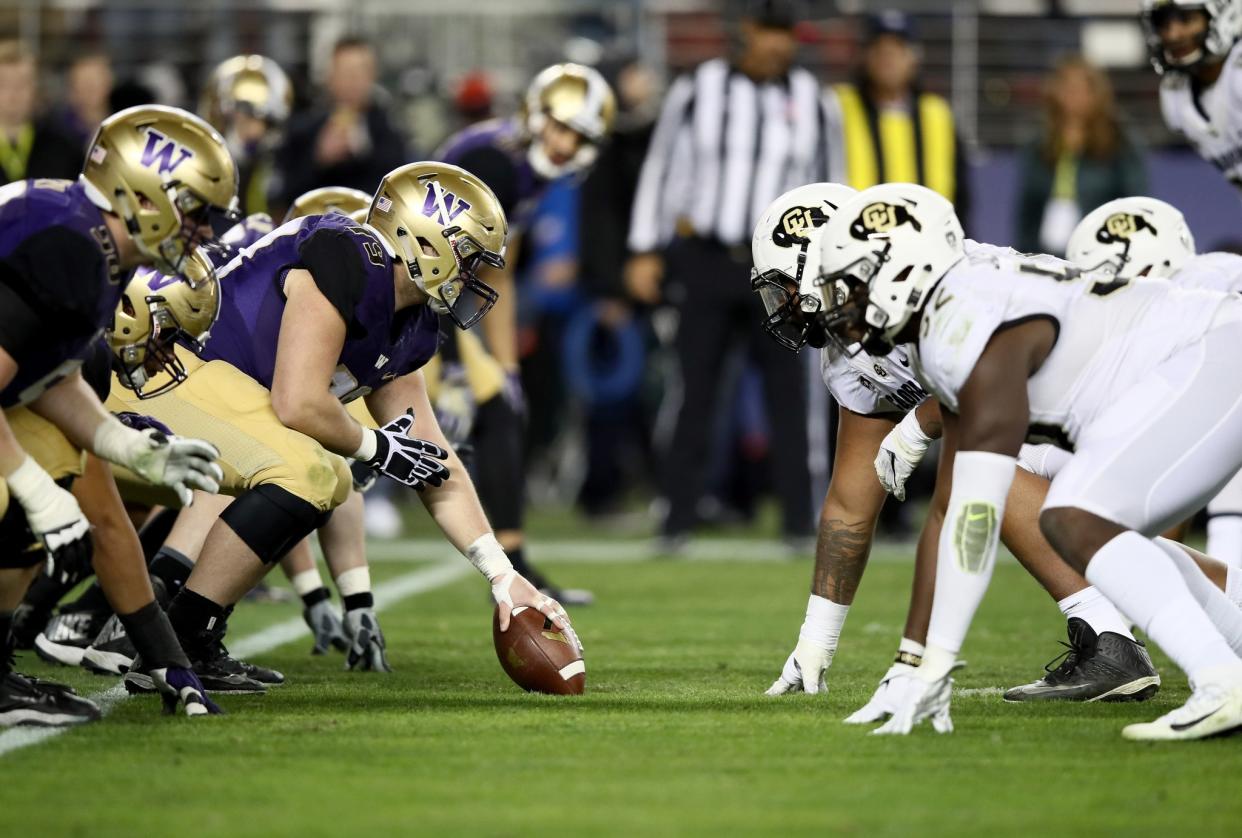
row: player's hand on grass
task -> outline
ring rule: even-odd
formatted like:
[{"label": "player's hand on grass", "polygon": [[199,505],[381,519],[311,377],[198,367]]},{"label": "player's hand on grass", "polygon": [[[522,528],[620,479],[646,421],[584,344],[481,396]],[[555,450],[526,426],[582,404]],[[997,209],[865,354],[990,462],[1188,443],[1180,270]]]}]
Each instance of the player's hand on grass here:
[{"label": "player's hand on grass", "polygon": [[904,673],[893,679],[898,691],[898,697],[888,721],[872,732],[876,735],[906,735],[917,725],[929,718],[936,733],[952,733],[953,726],[949,711],[953,682],[951,672],[964,664],[956,664],[947,671],[940,673],[933,672],[922,666],[909,673]]},{"label": "player's hand on grass", "polygon": [[350,641],[345,666],[347,670],[389,672],[393,671],[386,658],[386,642],[373,608],[358,608],[350,610],[345,613],[344,627]]},{"label": "player's hand on grass", "polygon": [[567,613],[558,601],[542,593],[515,570],[510,569],[495,578],[492,585],[492,596],[499,609],[499,625],[502,632],[507,631],[509,626],[513,609],[519,605],[534,608],[544,614],[559,630],[563,631],[581,648],[580,642],[570,623]]},{"label": "player's hand on grass", "polygon": [[921,462],[932,440],[923,431],[913,410],[885,436],[874,462],[878,478],[884,489],[900,501],[904,501],[906,496],[905,485],[909,477]]},{"label": "player's hand on grass", "polygon": [[169,715],[175,714],[180,706],[187,716],[221,715],[225,712],[210,699],[199,679],[192,669],[180,667],[155,668],[149,671],[154,683],[160,692],[164,703],[164,714]]},{"label": "player's hand on grass", "polygon": [[351,645],[344,631],[341,618],[329,599],[326,598],[304,609],[303,616],[312,633],[314,643],[311,653],[316,656],[326,654],[329,649],[334,647],[339,651],[346,651]]},{"label": "player's hand on grass", "polygon": [[817,645],[804,638],[800,638],[799,642],[788,658],[780,675],[765,693],[770,696],[775,696],[793,692],[804,692],[810,694],[827,693],[826,672],[833,656],[832,652]]},{"label": "player's hand on grass", "polygon": [[848,724],[869,724],[884,721],[890,717],[900,703],[903,691],[909,683],[903,677],[917,671],[916,667],[906,663],[896,662],[886,672],[872,697],[867,704],[846,718],[844,722]]}]

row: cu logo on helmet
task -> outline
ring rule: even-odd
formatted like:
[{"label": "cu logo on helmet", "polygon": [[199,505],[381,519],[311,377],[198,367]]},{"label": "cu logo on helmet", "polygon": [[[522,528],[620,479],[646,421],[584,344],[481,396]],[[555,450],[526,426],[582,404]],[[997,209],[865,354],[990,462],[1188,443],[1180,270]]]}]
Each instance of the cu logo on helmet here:
[{"label": "cu logo on helmet", "polygon": [[194,152],[152,128],[147,130],[147,136],[146,143],[141,156],[141,165],[147,168],[157,168],[158,174],[167,174],[172,172],[183,163],[194,156]]},{"label": "cu logo on helmet", "polygon": [[1106,244],[1131,240],[1140,231],[1146,229],[1156,234],[1155,228],[1145,217],[1128,213],[1115,213],[1107,218],[1096,237],[1099,242]]},{"label": "cu logo on helmet", "polygon": [[808,233],[811,229],[819,227],[827,222],[827,215],[818,207],[811,207],[795,206],[785,211],[780,218],[773,232],[773,242],[782,247],[788,247],[798,244],[805,244],[808,240]]},{"label": "cu logo on helmet", "polygon": [[867,240],[872,234],[886,233],[905,223],[909,223],[916,231],[921,230],[921,226],[906,207],[882,202],[876,202],[866,206],[850,227],[851,236],[860,240]]},{"label": "cu logo on helmet", "polygon": [[431,181],[427,186],[427,191],[422,211],[424,215],[435,220],[440,225],[447,226],[463,212],[471,208],[471,204],[465,200],[446,190],[435,181]]}]

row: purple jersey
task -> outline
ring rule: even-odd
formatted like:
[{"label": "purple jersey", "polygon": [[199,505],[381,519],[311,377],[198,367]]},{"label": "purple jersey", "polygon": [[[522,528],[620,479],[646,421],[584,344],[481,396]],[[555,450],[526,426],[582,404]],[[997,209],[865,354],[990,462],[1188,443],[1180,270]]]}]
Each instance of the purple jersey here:
[{"label": "purple jersey", "polygon": [[280,327],[285,305],[283,282],[291,269],[310,270],[319,290],[335,307],[347,324],[347,334],[331,384],[331,392],[344,402],[360,397],[393,379],[421,368],[435,354],[438,344],[438,316],[427,306],[414,306],[395,313],[394,261],[373,231],[338,213],[308,216],[292,220],[238,251],[210,250],[221,284],[222,309],[201,357],[205,360],[224,360],[270,389],[273,381]]},{"label": "purple jersey", "polygon": [[482,179],[496,195],[512,229],[520,230],[526,226],[537,202],[550,182],[535,172],[528,159],[528,141],[517,119],[486,121],[466,128],[447,139],[437,153],[437,159],[463,168]]},{"label": "purple jersey", "polygon": [[0,344],[18,364],[17,376],[0,391],[0,407],[27,403],[80,366],[93,349],[106,325],[110,324],[130,272],[121,268],[101,210],[91,201],[82,182],[38,179],[15,182],[0,188]]}]

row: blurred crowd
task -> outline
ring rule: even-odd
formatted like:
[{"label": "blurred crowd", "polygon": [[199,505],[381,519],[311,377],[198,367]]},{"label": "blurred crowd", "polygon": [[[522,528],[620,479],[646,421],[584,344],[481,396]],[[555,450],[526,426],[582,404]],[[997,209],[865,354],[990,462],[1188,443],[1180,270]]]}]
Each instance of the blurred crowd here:
[{"label": "blurred crowd", "polygon": [[[606,53],[597,66],[616,92],[617,111],[609,140],[588,174],[555,180],[531,211],[517,265],[521,375],[527,426],[525,437],[528,487],[533,503],[575,504],[586,515],[627,520],[666,536],[669,549],[699,527],[754,519],[769,496],[786,508],[781,530],[792,550],[809,554],[813,521],[830,470],[834,408],[816,382],[819,361],[803,352],[798,413],[792,424],[763,393],[771,375],[755,342],[763,339],[759,309],[733,308],[722,326],[678,296],[697,266],[663,259],[688,239],[704,241],[738,266],[745,287],[751,221],[736,242],[673,217],[652,252],[635,248],[630,235],[635,197],[660,131],[675,131],[665,90],[673,83],[633,57]],[[407,161],[433,156],[442,138],[473,123],[508,115],[508,104],[485,67],[461,77],[433,103],[407,102],[385,90],[375,48],[364,38],[336,40],[317,87],[297,90],[288,76],[268,73],[269,103],[223,125],[212,115],[221,95],[210,76],[181,80],[204,116],[219,126],[240,166],[243,210],[281,217],[294,198],[317,186],[338,186],[372,192],[383,174]],[[816,80],[826,98],[824,174],[859,188],[884,180],[919,181],[954,200],[970,234],[971,156],[945,99],[921,85],[919,31],[904,14],[871,14],[861,26],[859,60],[849,78]],[[1127,129],[1105,74],[1078,55],[1057,57],[1046,78],[1044,127],[1020,151],[1020,182],[1012,206],[1020,249],[1060,254],[1080,217],[1110,199],[1147,192],[1143,150]],[[168,99],[168,88],[140,77],[117,78],[107,53],[82,50],[66,67],[44,67],[20,41],[0,42],[0,160],[6,180],[76,177],[95,126],[110,112],[139,103],[196,104]],[[762,87],[790,78],[797,61],[797,4],[769,0],[752,4],[738,21],[730,71]],[[710,346],[715,377],[705,403],[689,403],[678,380],[686,365],[687,334],[718,327],[724,336]],[[373,534],[396,535],[402,519],[381,498],[369,505]],[[911,529],[904,507],[894,506],[883,525],[898,536]],[[669,511],[667,498],[688,485],[690,508]],[[669,450],[694,437],[694,463]],[[805,434],[801,444],[789,447],[788,434]],[[695,119],[713,104],[699,98]],[[766,177],[758,164],[746,178]]]}]

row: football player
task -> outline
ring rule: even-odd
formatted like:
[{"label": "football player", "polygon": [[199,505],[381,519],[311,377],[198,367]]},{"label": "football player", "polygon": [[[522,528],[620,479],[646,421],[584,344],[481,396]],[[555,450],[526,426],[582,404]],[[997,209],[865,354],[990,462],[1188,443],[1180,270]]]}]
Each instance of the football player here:
[{"label": "football player", "polygon": [[[478,322],[495,301],[495,292],[477,277],[482,265],[503,266],[506,223],[495,197],[479,179],[455,166],[416,162],[389,173],[375,194],[364,225],[336,212],[289,221],[216,268],[226,294],[211,339],[197,356],[183,352],[188,379],[177,389],[143,400],[146,384],[123,368],[119,380],[134,390],[130,402],[180,432],[202,434],[220,447],[226,485],[241,491],[209,530],[194,568],[169,607],[169,617],[198,671],[235,691],[262,692],[248,665],[229,657],[220,640],[231,606],[285,553],[324,521],[347,498],[353,483],[346,457],[420,492],[420,498],[451,542],[488,578],[505,629],[514,604],[535,607],[563,627],[569,624],[560,603],[539,593],[515,571],[488,526],[470,482],[436,424],[419,369],[436,352],[441,315],[463,330]],[[352,635],[384,647],[368,592],[347,606],[356,619]],[[383,426],[365,429],[343,406],[360,397]]]},{"label": "football player", "polygon": [[[1145,197],[1129,197],[1108,202],[1090,213],[1080,222],[1069,240],[1067,257],[1083,270],[1105,271],[1124,279],[1146,276],[1171,278],[1180,285],[1236,293],[1242,290],[1242,257],[1228,253],[1209,253],[1196,256],[1194,239],[1180,211],[1165,202]],[[1242,568],[1242,477],[1241,473],[1207,504],[1207,553],[1234,568]]]},{"label": "football player", "polygon": [[198,112],[223,135],[239,168],[241,206],[247,215],[269,212],[269,197],[277,190],[273,188],[273,155],[293,106],[294,92],[289,78],[276,62],[262,55],[251,54],[230,57],[213,70],[204,86]]},{"label": "football player", "polygon": [[442,356],[450,379],[464,365],[464,378],[470,383],[475,407],[473,421],[458,424],[471,426],[471,444],[478,457],[475,469],[481,500],[497,530],[497,536],[516,566],[539,586],[572,604],[590,602],[590,593],[553,588],[526,560],[523,527],[525,496],[523,457],[524,399],[521,386],[516,328],[517,307],[514,269],[520,254],[521,234],[533,208],[551,181],[581,175],[594,164],[600,146],[609,134],[616,110],[615,98],[609,85],[597,71],[583,65],[556,64],[540,72],[528,87],[519,117],[480,123],[449,138],[437,153],[437,158],[472,171],[494,190],[514,229],[506,269],[489,271],[486,278],[500,293],[495,312],[482,324],[487,351],[468,340],[448,343]]},{"label": "football player", "polygon": [[[49,574],[80,574],[91,557],[90,526],[76,498],[57,481],[77,469],[79,449],[123,466],[188,498],[192,489],[215,492],[220,474],[209,443],[131,429],[107,412],[81,374],[82,363],[97,349],[101,330],[109,326],[133,267],[149,263],[176,277],[196,243],[210,237],[212,213],[235,213],[237,173],[220,136],[198,118],[177,109],[150,106],[128,109],[106,119],[96,131],[79,181],[39,180],[14,182],[0,190],[0,403],[0,505],[8,532],[0,552],[0,723],[61,725],[97,719],[100,710],[66,688],[13,673],[9,631],[13,611],[46,553]],[[95,568],[114,607],[145,654],[152,683],[193,715],[213,710],[154,597],[138,551],[102,551]],[[144,363],[155,364],[164,344],[155,335],[143,345]],[[43,549],[29,550],[30,535]]]},{"label": "football player", "polygon": [[1242,385],[1230,368],[1242,344],[1242,299],[1215,292],[1183,289],[1164,281],[1084,273],[1065,261],[990,248],[967,254],[953,206],[931,191],[911,184],[887,184],[865,190],[840,208],[822,232],[823,325],[830,339],[882,354],[903,343],[917,341],[917,375],[941,405],[945,444],[938,479],[951,488],[946,514],[939,528],[934,601],[922,664],[893,679],[894,713],[878,733],[904,733],[929,717],[938,731],[952,730],[948,707],[957,654],[990,577],[1018,451],[1025,437],[1055,442],[1073,454],[1053,480],[1040,515],[1041,530],[1057,552],[1168,653],[1190,678],[1193,692],[1186,704],[1149,723],[1126,726],[1123,736],[1138,740],[1198,739],[1242,727],[1242,613],[1183,550],[1155,535],[1184,518],[1222,488],[1242,464]]},{"label": "football player", "polygon": [[[905,482],[940,429],[939,410],[918,382],[911,362],[913,347],[904,346],[886,356],[846,352],[828,342],[812,316],[820,308],[812,280],[819,274],[819,239],[825,222],[857,192],[845,186],[824,183],[799,187],[777,198],[763,215],[753,235],[753,290],[759,294],[769,316],[764,327],[777,342],[795,352],[808,343],[822,348],[822,379],[842,408],[831,480],[821,513],[811,592],[797,646],[767,694],[778,695],[793,691],[818,692],[826,687],[825,677],[868,559],[875,528],[887,492],[904,501]],[[1039,446],[1026,446],[1009,505],[1004,539],[1019,560],[1056,601],[1067,618],[1071,653],[1042,680],[1007,692],[1006,699],[1143,700],[1156,693],[1160,681],[1147,654],[1131,633],[1129,625],[1110,603],[1061,561],[1038,532],[1037,513],[1043,495],[1039,474],[1046,456]],[[848,720],[868,723],[884,712],[884,685],[895,675],[917,666],[922,657],[930,603],[931,566],[925,559],[917,564],[913,600],[897,657],[874,700]],[[933,546],[921,542],[919,551],[925,554]],[[934,503],[931,515],[942,512]]]}]

